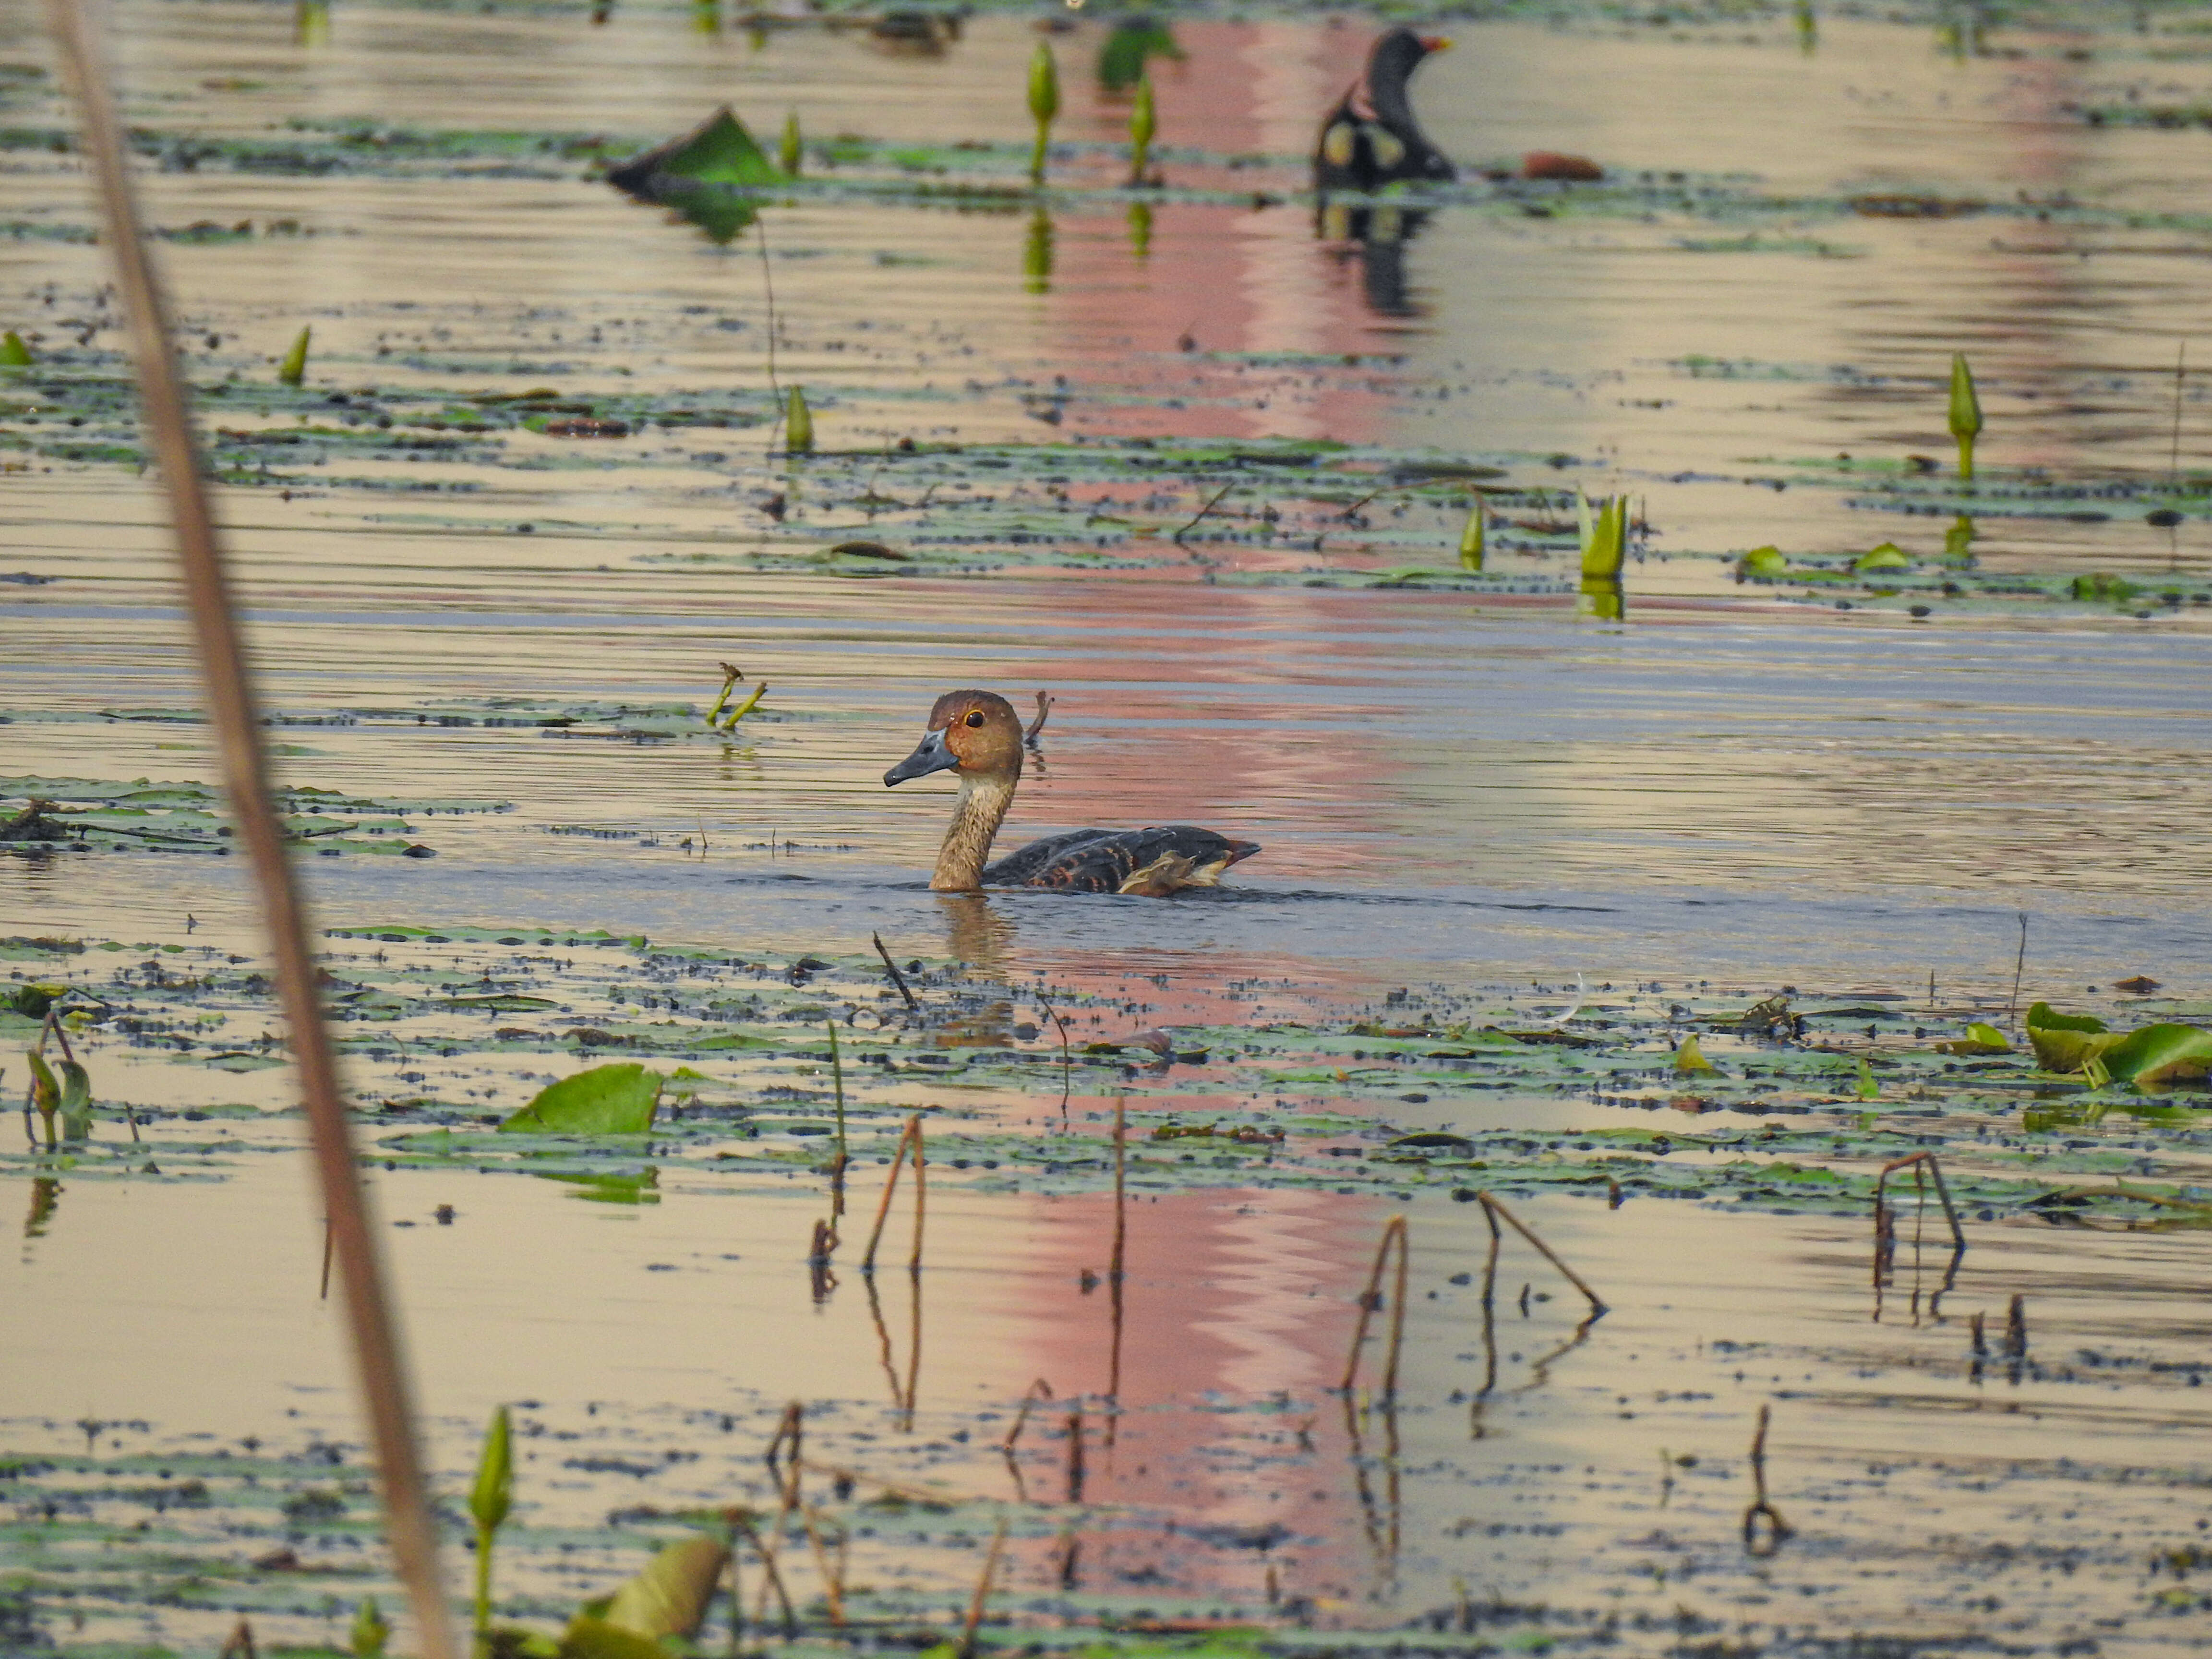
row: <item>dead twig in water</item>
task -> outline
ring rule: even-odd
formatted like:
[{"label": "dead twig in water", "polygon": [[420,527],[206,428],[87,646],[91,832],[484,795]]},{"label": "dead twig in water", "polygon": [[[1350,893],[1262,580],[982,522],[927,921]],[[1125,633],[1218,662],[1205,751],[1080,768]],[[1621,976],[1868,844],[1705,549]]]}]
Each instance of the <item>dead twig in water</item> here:
[{"label": "dead twig in water", "polygon": [[2015,975],[2010,1000],[2008,1018],[2016,1024],[2019,1012],[2019,1001],[2023,975],[2027,938],[2028,915],[2024,910],[2017,913],[2020,937],[2015,968]]},{"label": "dead twig in water", "polygon": [[1340,1389],[1348,1397],[1356,1379],[1359,1359],[1373,1313],[1381,1304],[1381,1285],[1385,1265],[1395,1244],[1397,1263],[1391,1306],[1391,1333],[1382,1397],[1387,1401],[1395,1399],[1399,1361],[1402,1346],[1408,1269],[1407,1224],[1404,1217],[1392,1217],[1383,1229],[1366,1286],[1359,1299],[1360,1312]]},{"label": "dead twig in water", "polygon": [[811,1505],[800,1502],[799,1510],[823,1582],[826,1610],[832,1626],[842,1628],[846,1623],[843,1607],[842,1572],[833,1570],[830,1558],[823,1544],[816,1514]]},{"label": "dead twig in water", "polygon": [[763,1569],[763,1583],[755,1617],[757,1624],[764,1616],[769,1595],[773,1594],[781,1608],[783,1630],[787,1639],[797,1636],[798,1625],[794,1610],[780,1574],[772,1547],[761,1537],[749,1512],[736,1510],[724,1511],[733,1528],[750,1544]]},{"label": "dead twig in water", "polygon": [[[1924,1166],[1930,1176],[1949,1224],[1956,1249],[1963,1253],[1966,1246],[1966,1236],[1941,1171],[1940,1164],[1933,1152],[1923,1151],[1893,1161],[1882,1166],[1878,1174],[1875,1199],[1878,1240],[1882,1235],[1882,1218],[1886,1206],[1886,1183],[1890,1175],[1909,1167]],[[1893,1249],[1893,1232],[1890,1236]]]},{"label": "dead twig in water", "polygon": [[[833,1019],[826,1023],[830,1042],[835,1092],[836,1113],[835,1161],[832,1172],[833,1222],[844,1213],[844,1179],[848,1163],[845,1100],[841,1054]],[[834,1229],[831,1235],[834,1249]]]},{"label": "dead twig in water", "polygon": [[1114,1133],[1115,1176],[1115,1223],[1109,1267],[1109,1281],[1118,1284],[1124,1276],[1127,1233],[1126,1167],[1127,1130],[1126,1099],[1116,1099]]},{"label": "dead twig in water", "polygon": [[1592,1288],[1530,1229],[1488,1192],[1478,1194],[1479,1201],[1488,1210],[1510,1225],[1583,1295],[1590,1304],[1593,1317],[1601,1316],[1609,1310],[1607,1306]]},{"label": "dead twig in water", "polygon": [[1066,1468],[1066,1501],[1071,1504],[1081,1502],[1085,1478],[1085,1434],[1083,1413],[1079,1407],[1066,1416],[1065,1426],[1067,1446]]},{"label": "dead twig in water", "polygon": [[971,1659],[975,1648],[976,1632],[983,1615],[987,1601],[1003,1549],[1007,1532],[1007,1523],[1003,1513],[1000,1518],[965,1618],[958,1651],[963,1659]]},{"label": "dead twig in water", "polygon": [[98,187],[106,242],[131,335],[145,431],[166,489],[234,823],[259,890],[277,984],[311,1130],[312,1147],[343,1276],[358,1381],[382,1493],[386,1537],[414,1615],[422,1659],[457,1659],[414,1426],[412,1389],[400,1352],[375,1234],[369,1224],[331,1044],[322,1018],[306,912],[289,865],[283,825],[272,806],[260,718],[173,345],[166,301],[141,227],[105,49],[104,10],[71,0],[48,0],[48,19],[80,105],[85,158]]},{"label": "dead twig in water", "polygon": [[1036,694],[1037,713],[1024,732],[1024,743],[1032,747],[1036,745],[1039,734],[1045,726],[1055,700],[1045,690],[1040,690]]},{"label": "dead twig in water", "polygon": [[220,1659],[257,1659],[256,1644],[250,1624],[245,1617],[241,1616],[221,1650]]},{"label": "dead twig in water", "polygon": [[[1765,1477],[1765,1447],[1770,1417],[1770,1405],[1761,1402],[1749,1460],[1754,1483],[1754,1498],[1745,1512],[1741,1528],[1745,1553],[1757,1558],[1772,1557],[1793,1532],[1768,1498]],[[1759,1523],[1765,1522],[1763,1533]]]},{"label": "dead twig in water", "polygon": [[1036,993],[1039,1004],[1059,1031],[1063,1061],[1063,1089],[1062,1109],[1063,1121],[1066,1117],[1072,1090],[1072,1054],[1068,1029],[1065,1020],[1039,990]]},{"label": "dead twig in water", "polygon": [[328,1297],[334,1245],[334,1231],[326,1215],[325,1221],[325,1235],[323,1249],[319,1299],[327,1301]]},{"label": "dead twig in water", "polygon": [[914,1244],[908,1267],[918,1272],[921,1265],[926,1202],[921,1115],[916,1112],[908,1118],[897,1144],[861,1268],[863,1273],[873,1273],[877,1253],[902,1164],[911,1157],[915,1175],[915,1200]]},{"label": "dead twig in water", "polygon": [[1240,481],[1233,480],[1223,487],[1206,502],[1194,517],[1174,533],[1170,540],[1181,546],[1186,535],[1213,511],[1214,507],[1235,489]]},{"label": "dead twig in water", "polygon": [[1024,1428],[1033,1406],[1041,1401],[1049,1402],[1055,1397],[1048,1382],[1042,1377],[1035,1379],[1020,1403],[1016,1418],[1004,1441],[1002,1449],[1010,1455]]},{"label": "dead twig in water", "polygon": [[884,964],[894,986],[898,989],[909,1011],[920,1012],[920,1004],[890,956],[878,933],[872,934],[874,945]]}]

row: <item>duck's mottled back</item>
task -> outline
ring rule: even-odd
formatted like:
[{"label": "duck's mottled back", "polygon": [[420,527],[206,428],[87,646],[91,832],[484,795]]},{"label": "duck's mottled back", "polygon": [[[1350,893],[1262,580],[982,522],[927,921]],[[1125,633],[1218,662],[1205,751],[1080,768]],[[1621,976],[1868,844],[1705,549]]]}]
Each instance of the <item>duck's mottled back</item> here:
[{"label": "duck's mottled back", "polygon": [[983,881],[989,885],[1049,887],[1068,891],[1161,896],[1186,887],[1213,885],[1229,866],[1261,850],[1256,843],[1236,841],[1196,826],[1174,825],[1126,830],[1081,829],[1032,842],[984,870]]}]

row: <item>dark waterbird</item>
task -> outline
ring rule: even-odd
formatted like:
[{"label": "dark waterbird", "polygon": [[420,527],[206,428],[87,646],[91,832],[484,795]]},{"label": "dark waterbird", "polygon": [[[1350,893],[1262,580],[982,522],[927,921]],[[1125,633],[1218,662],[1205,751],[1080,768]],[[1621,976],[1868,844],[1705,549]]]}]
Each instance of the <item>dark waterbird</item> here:
[{"label": "dark waterbird", "polygon": [[927,733],[912,755],[884,775],[886,787],[949,769],[959,775],[961,790],[930,884],[935,890],[969,891],[984,886],[1046,887],[1068,891],[1164,896],[1188,887],[1212,886],[1229,866],[1261,851],[1260,846],[1185,824],[1122,830],[1082,829],[1032,842],[987,867],[990,848],[1019,785],[1024,747],[1023,726],[1008,702],[988,691],[963,690],[941,696],[931,711]]},{"label": "dark waterbird", "polygon": [[1322,123],[1314,161],[1316,189],[1370,191],[1396,182],[1450,181],[1456,176],[1452,162],[1425,139],[1412,108],[1408,89],[1409,77],[1426,56],[1449,46],[1442,37],[1424,37],[1401,27],[1383,34],[1372,46],[1364,72]]}]

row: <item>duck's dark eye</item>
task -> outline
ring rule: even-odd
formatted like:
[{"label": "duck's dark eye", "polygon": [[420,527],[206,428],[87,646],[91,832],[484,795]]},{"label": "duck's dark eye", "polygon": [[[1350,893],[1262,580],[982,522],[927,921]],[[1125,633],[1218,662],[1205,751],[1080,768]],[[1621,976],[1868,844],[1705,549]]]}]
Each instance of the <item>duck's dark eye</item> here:
[{"label": "duck's dark eye", "polygon": [[985,724],[985,717],[983,712],[979,709],[969,711],[965,719],[965,724],[971,728],[978,728]]}]

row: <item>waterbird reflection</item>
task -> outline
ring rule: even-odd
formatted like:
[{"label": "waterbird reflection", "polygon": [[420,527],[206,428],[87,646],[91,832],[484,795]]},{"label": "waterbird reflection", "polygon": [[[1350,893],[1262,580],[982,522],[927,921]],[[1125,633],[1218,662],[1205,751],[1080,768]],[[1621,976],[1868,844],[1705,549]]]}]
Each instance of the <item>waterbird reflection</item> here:
[{"label": "waterbird reflection", "polygon": [[1324,201],[1316,211],[1316,234],[1321,240],[1333,245],[1333,254],[1341,264],[1356,258],[1360,264],[1363,295],[1369,309],[1381,317],[1411,318],[1425,314],[1425,308],[1411,299],[1405,257],[1407,246],[1420,233],[1429,216],[1425,210],[1394,206],[1356,207],[1342,203]]}]

